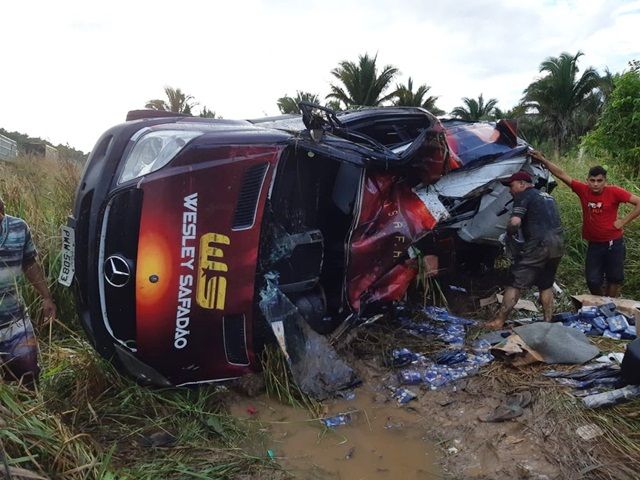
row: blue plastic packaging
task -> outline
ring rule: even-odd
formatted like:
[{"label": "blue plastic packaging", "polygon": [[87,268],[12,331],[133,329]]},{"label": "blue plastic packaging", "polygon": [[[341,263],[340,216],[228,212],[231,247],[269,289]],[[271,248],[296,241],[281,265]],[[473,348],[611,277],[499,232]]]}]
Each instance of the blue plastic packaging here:
[{"label": "blue plastic packaging", "polygon": [[443,333],[444,331],[441,327],[437,327],[433,325],[426,323],[420,323],[411,321],[404,324],[403,323],[403,327],[410,332],[419,335],[435,335]]},{"label": "blue plastic packaging", "polygon": [[583,333],[587,333],[591,331],[592,327],[592,324],[581,321],[570,321],[568,322],[563,322],[564,326],[576,329],[582,331]]},{"label": "blue plastic packaging", "polygon": [[626,319],[623,315],[616,315],[611,317],[607,318],[608,329],[612,332],[617,333],[621,332],[625,330],[629,327],[629,325]]},{"label": "blue plastic packaging", "polygon": [[598,307],[594,306],[584,306],[579,309],[579,314],[582,319],[589,320],[599,315]]},{"label": "blue plastic packaging", "polygon": [[600,314],[605,317],[610,317],[615,315],[618,314],[615,303],[611,302],[606,304],[601,305],[598,307],[599,313]]},{"label": "blue plastic packaging", "polygon": [[397,400],[399,404],[405,404],[418,397],[417,395],[411,391],[407,389],[399,387],[395,390],[392,396]]},{"label": "blue plastic packaging", "polygon": [[488,353],[491,347],[491,343],[488,341],[484,339],[478,339],[473,343],[472,347],[473,351],[477,354],[486,353]]},{"label": "blue plastic packaging", "polygon": [[594,326],[593,325],[590,331],[584,333],[586,334],[584,335],[596,337],[601,336],[602,336],[604,330],[602,330]]},{"label": "blue plastic packaging", "polygon": [[400,383],[404,385],[415,385],[423,383],[423,375],[421,371],[416,369],[405,369],[398,372],[397,376]]},{"label": "blue plastic packaging", "polygon": [[456,350],[444,350],[435,355],[435,362],[439,364],[446,365],[451,365],[466,361],[467,359],[467,354],[463,351],[458,349]]},{"label": "blue plastic packaging", "polygon": [[425,314],[432,319],[437,321],[455,324],[460,325],[475,325],[478,323],[474,320],[468,319],[454,315],[449,312],[443,308],[432,306],[426,306],[424,309]]},{"label": "blue plastic packaging", "polygon": [[494,357],[488,352],[476,354],[466,354],[466,360],[460,362],[453,365],[431,364],[427,364],[422,368],[405,369],[398,372],[398,379],[401,384],[406,385],[415,385],[422,384],[427,386],[432,389],[436,389],[451,382],[474,374],[478,372],[478,368],[494,360]]},{"label": "blue plastic packaging", "polygon": [[604,331],[602,336],[605,337],[618,340],[622,338],[621,334],[616,332],[612,332],[608,329],[604,330]]},{"label": "blue plastic packaging", "polygon": [[496,358],[492,354],[488,352],[479,352],[475,355],[469,358],[469,364],[472,366],[482,366],[491,362]]},{"label": "blue plastic packaging", "polygon": [[450,325],[445,332],[438,335],[438,338],[451,346],[456,348],[460,348],[464,345],[464,341],[465,335],[464,327],[460,325]]},{"label": "blue plastic packaging", "polygon": [[559,313],[555,314],[552,318],[552,321],[557,322],[563,322],[563,323],[567,322],[576,321],[580,320],[580,316],[579,313],[567,312],[561,312],[563,313]]},{"label": "blue plastic packaging", "polygon": [[350,414],[340,414],[335,416],[321,419],[321,421],[326,427],[330,428],[334,428],[338,426],[345,425],[351,423],[352,418]]},{"label": "blue plastic packaging", "polygon": [[596,316],[591,320],[592,326],[596,327],[602,331],[609,327],[608,326],[606,319],[604,316]]},{"label": "blue plastic packaging", "polygon": [[407,348],[402,348],[398,349],[394,349],[391,353],[390,363],[392,367],[401,367],[418,360],[421,357]]},{"label": "blue plastic packaging", "polygon": [[637,327],[634,325],[629,325],[624,331],[620,332],[622,339],[632,340],[636,338],[637,336]]},{"label": "blue plastic packaging", "polygon": [[350,401],[355,400],[356,396],[356,395],[355,391],[351,390],[341,390],[336,392],[336,396],[344,399],[348,401]]}]

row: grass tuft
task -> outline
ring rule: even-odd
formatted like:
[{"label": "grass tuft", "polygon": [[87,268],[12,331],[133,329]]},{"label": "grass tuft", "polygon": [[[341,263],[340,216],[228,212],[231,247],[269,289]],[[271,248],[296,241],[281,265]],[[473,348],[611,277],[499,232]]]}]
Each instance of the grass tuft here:
[{"label": "grass tuft", "polygon": [[264,350],[261,357],[261,362],[267,393],[270,397],[275,399],[284,404],[299,408],[305,408],[314,415],[319,415],[322,409],[321,404],[304,393],[300,389],[293,379],[288,363],[281,350],[275,345],[269,345]]},{"label": "grass tuft", "polygon": [[75,189],[80,175],[80,166],[67,162],[20,158],[11,163],[0,162],[0,195],[4,200],[7,214],[24,218],[30,226],[58,311],[58,319],[51,325],[41,325],[39,299],[31,287],[22,282],[19,286],[37,330],[41,352],[41,380],[35,393],[12,383],[0,383],[0,477],[120,480],[133,479],[235,478],[242,473],[271,470],[274,466],[241,450],[247,432],[226,410],[223,404],[224,389],[208,385],[197,389],[179,389],[163,390],[141,387],[116,372],[110,363],[98,356],[85,339],[76,316],[73,297],[70,290],[55,283],[60,269],[59,253],[61,246],[60,228],[71,212]]}]

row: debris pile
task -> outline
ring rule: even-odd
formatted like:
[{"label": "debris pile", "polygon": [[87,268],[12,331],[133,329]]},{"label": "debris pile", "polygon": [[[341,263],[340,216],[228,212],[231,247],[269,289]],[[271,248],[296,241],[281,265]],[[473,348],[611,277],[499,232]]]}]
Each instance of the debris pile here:
[{"label": "debris pile", "polygon": [[631,340],[637,338],[637,331],[634,318],[626,315],[617,309],[615,303],[607,303],[599,306],[583,306],[575,313],[569,312],[556,314],[553,318],[554,321],[561,322],[565,326],[577,329],[590,336],[601,336],[614,339],[624,339]]},{"label": "debris pile", "polygon": [[613,354],[600,357],[593,363],[569,372],[553,370],[546,372],[542,375],[553,378],[559,383],[574,388],[573,395],[582,399],[583,404],[589,408],[594,408],[615,405],[621,402],[640,397],[640,376],[637,369],[640,364],[640,339],[636,339],[629,344],[620,364],[619,355]]},{"label": "debris pile", "polygon": [[[412,351],[407,348],[402,348],[391,350],[388,363],[395,368],[399,368],[397,375],[398,382],[402,385],[423,385],[434,390],[456,380],[476,374],[480,367],[491,362],[494,358],[489,352],[490,346],[488,342],[481,341],[475,342],[471,348],[465,349],[464,344],[466,331],[465,327],[477,324],[474,320],[468,319],[453,315],[443,308],[429,306],[420,311],[428,318],[426,320],[416,321],[406,314],[399,315],[398,318],[403,329],[415,335],[422,336],[432,336],[448,344],[447,348],[429,357]],[[402,388],[397,388],[392,395],[401,403],[405,403],[416,397],[413,393]],[[401,311],[407,311],[405,306]]]},{"label": "debris pile", "polygon": [[338,354],[330,344],[327,338],[312,330],[302,316],[299,310],[281,290],[278,285],[278,274],[273,271],[265,275],[266,286],[260,293],[261,299],[259,303],[259,307],[272,329],[280,347],[290,367],[293,378],[302,391],[313,398],[320,400],[333,396],[336,392],[357,385],[360,381],[356,373]]},{"label": "debris pile", "polygon": [[531,324],[514,328],[505,339],[496,332],[480,337],[491,343],[500,342],[491,348],[491,354],[514,366],[520,366],[538,362],[543,362],[549,364],[582,364],[596,357],[600,352],[581,331],[564,326],[559,323],[536,322]]}]

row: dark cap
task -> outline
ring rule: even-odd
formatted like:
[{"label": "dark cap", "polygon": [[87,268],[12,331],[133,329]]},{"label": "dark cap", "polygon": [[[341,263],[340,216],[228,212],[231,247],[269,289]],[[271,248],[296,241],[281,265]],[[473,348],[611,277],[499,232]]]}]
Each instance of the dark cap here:
[{"label": "dark cap", "polygon": [[524,181],[528,183],[532,183],[532,176],[527,172],[522,170],[513,174],[508,178],[500,181],[503,185],[508,186],[515,181]]}]

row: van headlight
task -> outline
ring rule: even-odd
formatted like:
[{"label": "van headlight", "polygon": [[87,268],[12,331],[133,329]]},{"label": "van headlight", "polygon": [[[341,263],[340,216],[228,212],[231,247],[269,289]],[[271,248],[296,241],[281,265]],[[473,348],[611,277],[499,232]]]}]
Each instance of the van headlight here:
[{"label": "van headlight", "polygon": [[191,140],[203,134],[205,132],[197,131],[171,130],[143,131],[134,136],[135,144],[126,159],[125,164],[118,182],[119,184],[155,171],[161,168],[173,159],[187,144]]}]

